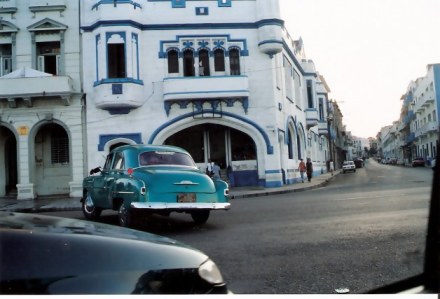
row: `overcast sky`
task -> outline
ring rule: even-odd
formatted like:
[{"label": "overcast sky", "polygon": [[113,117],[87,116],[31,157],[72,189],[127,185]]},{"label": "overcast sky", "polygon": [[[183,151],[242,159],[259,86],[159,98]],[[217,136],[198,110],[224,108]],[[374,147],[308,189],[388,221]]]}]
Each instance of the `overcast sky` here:
[{"label": "overcast sky", "polygon": [[325,78],[331,90],[330,98],[339,102],[348,131],[359,137],[375,137],[380,128],[390,124],[399,118],[401,105],[400,96],[404,94],[410,81],[426,75],[426,65],[440,62],[440,0],[280,0],[282,17],[293,40],[302,37],[307,58],[313,60],[317,69]]}]

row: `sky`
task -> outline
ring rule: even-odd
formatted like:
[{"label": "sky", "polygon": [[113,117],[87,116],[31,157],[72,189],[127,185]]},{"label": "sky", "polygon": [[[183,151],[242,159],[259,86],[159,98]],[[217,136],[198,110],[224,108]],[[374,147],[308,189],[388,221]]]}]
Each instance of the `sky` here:
[{"label": "sky", "polygon": [[381,127],[389,125],[399,119],[402,103],[400,98],[405,93],[410,82],[426,75],[427,64],[440,63],[440,0],[279,0],[282,18],[291,37],[296,40],[302,38],[307,59],[313,60],[317,70],[325,79],[331,90],[329,98],[337,101],[343,115],[343,122],[352,135],[359,137],[375,137]]}]

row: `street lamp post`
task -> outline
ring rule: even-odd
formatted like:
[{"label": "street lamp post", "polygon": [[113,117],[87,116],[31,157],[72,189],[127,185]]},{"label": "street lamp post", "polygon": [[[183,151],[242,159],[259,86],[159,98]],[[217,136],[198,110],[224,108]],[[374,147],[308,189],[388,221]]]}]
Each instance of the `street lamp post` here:
[{"label": "street lamp post", "polygon": [[329,153],[330,157],[329,162],[329,169],[333,176],[334,165],[333,156],[333,152],[332,147],[333,149],[333,144],[331,134],[331,123],[333,120],[332,116],[329,114],[327,118],[328,135]]}]

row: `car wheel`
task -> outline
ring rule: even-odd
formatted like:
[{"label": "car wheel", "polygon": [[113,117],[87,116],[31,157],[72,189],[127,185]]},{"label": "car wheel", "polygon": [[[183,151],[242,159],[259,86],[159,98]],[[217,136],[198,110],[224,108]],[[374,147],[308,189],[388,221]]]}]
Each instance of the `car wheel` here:
[{"label": "car wheel", "polygon": [[208,209],[207,211],[203,210],[204,211],[197,211],[191,212],[191,216],[193,220],[196,224],[204,224],[208,220],[210,213],[210,212]]},{"label": "car wheel", "polygon": [[119,207],[118,214],[119,225],[123,227],[131,227],[133,222],[132,212],[126,207],[125,206],[123,202]]},{"label": "car wheel", "polygon": [[85,198],[82,202],[82,208],[83,214],[87,220],[94,220],[98,219],[102,211],[103,210],[97,207],[96,207],[93,201],[93,199],[89,192],[88,191],[85,197]]}]

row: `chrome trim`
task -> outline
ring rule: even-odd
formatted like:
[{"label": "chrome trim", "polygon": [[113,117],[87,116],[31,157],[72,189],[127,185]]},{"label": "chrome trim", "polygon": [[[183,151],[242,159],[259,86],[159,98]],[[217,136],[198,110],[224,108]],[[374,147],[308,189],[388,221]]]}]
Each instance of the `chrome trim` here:
[{"label": "chrome trim", "polygon": [[222,210],[226,210],[230,208],[231,203],[178,203],[156,202],[132,202],[130,207],[137,209],[149,209],[156,210],[171,209],[180,210],[199,209]]},{"label": "chrome trim", "polygon": [[134,192],[132,191],[114,191],[113,194],[134,194]]},{"label": "chrome trim", "polygon": [[191,181],[187,180],[183,180],[180,182],[176,182],[172,184],[177,185],[199,185],[199,183],[195,183]]}]

